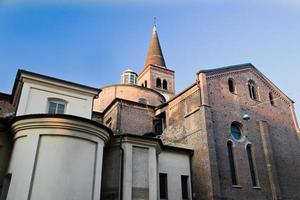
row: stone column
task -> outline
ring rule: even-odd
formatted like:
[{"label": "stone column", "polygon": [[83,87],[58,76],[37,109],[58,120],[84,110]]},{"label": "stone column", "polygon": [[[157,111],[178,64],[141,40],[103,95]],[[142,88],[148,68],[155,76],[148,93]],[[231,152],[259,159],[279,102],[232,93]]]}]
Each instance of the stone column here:
[{"label": "stone column", "polygon": [[149,148],[149,164],[148,162],[149,170],[149,189],[149,200],[156,200],[157,198],[157,166],[156,151],[154,147],[150,147],[152,148]]},{"label": "stone column", "polygon": [[123,185],[123,200],[132,200],[132,144],[126,143],[123,144],[124,154],[124,164]]}]

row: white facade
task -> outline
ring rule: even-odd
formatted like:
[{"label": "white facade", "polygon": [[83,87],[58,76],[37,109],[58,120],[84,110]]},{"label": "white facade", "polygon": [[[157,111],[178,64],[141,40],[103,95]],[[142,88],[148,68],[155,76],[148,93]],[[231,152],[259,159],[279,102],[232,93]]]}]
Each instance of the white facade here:
[{"label": "white facade", "polygon": [[50,100],[59,100],[65,102],[65,109],[64,114],[67,114],[81,117],[91,119],[93,102],[94,97],[97,95],[97,91],[93,90],[89,90],[78,86],[65,83],[59,80],[42,78],[37,76],[25,73],[21,75],[22,84],[20,92],[20,96],[16,115],[18,116],[22,115],[44,113],[48,113],[49,105]]},{"label": "white facade", "polygon": [[[110,150],[106,152],[105,159],[103,174],[108,175],[103,177],[104,181],[103,200],[119,199],[121,194],[124,200],[150,200],[165,199],[160,197],[160,186],[159,173],[164,173],[168,175],[168,199],[173,200],[183,200],[182,195],[181,176],[188,176],[188,182],[187,186],[188,190],[188,199],[192,199],[191,196],[192,193],[191,188],[190,158],[192,150],[186,149],[181,149],[173,147],[167,147],[162,144],[159,139],[151,138],[147,138],[140,136],[126,134],[113,140]],[[120,170],[123,170],[122,188],[118,187],[120,179],[118,177],[122,174]],[[123,151],[123,159],[118,152],[119,146],[121,144]],[[123,167],[116,164],[122,160],[123,160]]]},{"label": "white facade", "polygon": [[191,183],[190,164],[190,156],[187,152],[183,152],[181,153],[177,151],[164,150],[164,151],[160,153],[158,161],[159,165],[158,166],[158,172],[161,173],[167,174],[167,194],[168,198],[166,199],[175,200],[182,200],[182,193],[181,176],[187,176],[188,178],[188,199],[192,199]]},{"label": "white facade", "polygon": [[[78,200],[99,200],[101,196],[101,187],[103,150],[110,137],[110,130],[102,125],[91,121],[93,100],[100,90],[53,78],[24,71],[19,71],[17,78],[16,84],[14,88],[15,92],[13,101],[17,106],[16,114],[17,116],[11,126],[14,145],[7,173],[11,177],[9,181],[9,189],[7,195],[7,200],[63,200],[67,199]],[[64,106],[60,108],[60,112],[55,108],[53,113],[49,112],[49,102],[63,102]]]}]

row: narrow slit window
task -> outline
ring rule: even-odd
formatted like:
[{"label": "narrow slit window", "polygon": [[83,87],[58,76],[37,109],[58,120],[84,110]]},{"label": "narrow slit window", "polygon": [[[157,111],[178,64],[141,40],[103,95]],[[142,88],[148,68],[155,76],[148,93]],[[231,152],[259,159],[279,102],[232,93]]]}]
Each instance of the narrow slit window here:
[{"label": "narrow slit window", "polygon": [[160,195],[160,199],[167,199],[168,197],[168,190],[167,175],[166,173],[160,173],[159,176]]},{"label": "narrow slit window", "polygon": [[272,93],[270,91],[269,96],[269,98],[271,105],[274,105],[274,99]]},{"label": "narrow slit window", "polygon": [[228,79],[228,84],[229,90],[231,93],[235,93],[235,85],[233,79]]},{"label": "narrow slit window", "polygon": [[228,153],[228,157],[230,166],[231,177],[232,185],[236,185],[238,184],[237,181],[236,172],[234,160],[233,148],[232,147],[232,142],[229,141],[227,144]]},{"label": "narrow slit window", "polygon": [[255,187],[259,186],[257,184],[257,180],[256,176],[254,163],[253,158],[251,147],[251,145],[247,145],[247,151],[249,166],[251,176],[252,184]]},{"label": "narrow slit window", "polygon": [[188,176],[182,175],[181,178],[182,194],[182,199],[184,200],[188,200]]}]

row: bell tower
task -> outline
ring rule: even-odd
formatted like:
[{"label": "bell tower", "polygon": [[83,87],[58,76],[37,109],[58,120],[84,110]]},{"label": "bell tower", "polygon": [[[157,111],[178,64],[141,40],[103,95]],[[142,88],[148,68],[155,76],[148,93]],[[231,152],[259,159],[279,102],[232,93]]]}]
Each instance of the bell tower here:
[{"label": "bell tower", "polygon": [[165,97],[167,101],[172,98],[175,94],[175,89],[174,78],[175,72],[167,68],[165,62],[161,48],[157,32],[156,26],[154,25],[150,42],[147,55],[145,64],[143,69],[139,75],[137,79],[138,85],[156,90],[160,93]]}]

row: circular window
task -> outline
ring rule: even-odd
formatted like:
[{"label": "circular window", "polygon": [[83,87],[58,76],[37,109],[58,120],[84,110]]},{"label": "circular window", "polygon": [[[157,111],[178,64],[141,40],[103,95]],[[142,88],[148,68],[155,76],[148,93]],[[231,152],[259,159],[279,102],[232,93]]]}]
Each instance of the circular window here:
[{"label": "circular window", "polygon": [[240,140],[242,136],[241,131],[240,125],[235,123],[232,123],[231,126],[231,134],[234,139],[239,140]]}]

